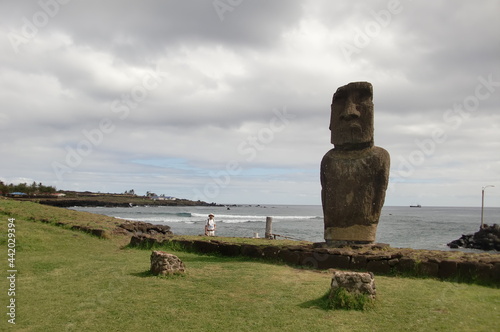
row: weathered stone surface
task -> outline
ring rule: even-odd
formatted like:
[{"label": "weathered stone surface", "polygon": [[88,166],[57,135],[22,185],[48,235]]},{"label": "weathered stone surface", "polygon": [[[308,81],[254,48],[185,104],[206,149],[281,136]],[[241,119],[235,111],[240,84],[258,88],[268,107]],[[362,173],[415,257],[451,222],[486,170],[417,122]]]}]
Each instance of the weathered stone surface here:
[{"label": "weathered stone surface", "polygon": [[350,256],[336,255],[330,255],[325,263],[325,268],[331,268],[348,269],[350,264]]},{"label": "weathered stone surface", "polygon": [[263,255],[262,250],[263,249],[258,246],[254,245],[242,245],[241,250],[242,255],[253,258],[262,258]]},{"label": "weathered stone surface", "polygon": [[240,245],[224,243],[220,243],[219,246],[219,253],[225,256],[239,256],[241,253],[241,247]]},{"label": "weathered stone surface", "polygon": [[292,251],[295,252],[299,255],[299,265],[309,268],[317,269],[318,267],[318,254],[312,251]]},{"label": "weathered stone surface", "polygon": [[397,258],[390,258],[392,259],[388,260],[388,263],[390,267],[393,267],[397,265],[398,263],[399,265],[399,259]]},{"label": "weathered stone surface", "polygon": [[438,277],[442,279],[445,279],[450,278],[455,275],[456,275],[457,271],[457,262],[452,260],[443,260],[439,265]]},{"label": "weathered stone surface", "polygon": [[108,238],[109,236],[106,230],[93,228],[85,226],[82,226],[76,225],[71,227],[72,230],[76,230],[85,232],[101,238]]},{"label": "weathered stone surface", "polygon": [[416,272],[417,267],[417,263],[415,259],[408,257],[403,257],[399,259],[399,264],[396,265],[395,268],[398,272],[405,273],[409,273],[411,274]]},{"label": "weathered stone surface", "polygon": [[459,262],[457,266],[457,272],[460,278],[471,279],[475,277],[477,272],[477,262],[469,262],[465,261],[467,262]]},{"label": "weathered stone surface", "polygon": [[133,247],[150,248],[154,245],[158,243],[158,239],[155,238],[149,235],[142,234],[140,235],[133,235],[130,240],[130,244],[129,245]]},{"label": "weathered stone surface", "polygon": [[273,260],[277,260],[279,257],[280,248],[276,246],[267,246],[269,247],[265,247],[262,251],[262,254],[264,258],[272,259]]},{"label": "weathered stone surface", "polygon": [[351,258],[350,262],[349,269],[356,270],[366,270],[367,260],[365,255],[352,255]]},{"label": "weathered stone surface", "polygon": [[374,277],[373,273],[359,272],[351,272],[335,271],[332,278],[331,285],[331,294],[338,288],[343,288],[351,293],[365,294],[374,299],[376,295],[376,289]]},{"label": "weathered stone surface", "polygon": [[217,242],[207,241],[197,241],[193,243],[193,246],[194,250],[204,253],[217,253],[219,250],[219,246]]},{"label": "weathered stone surface", "polygon": [[171,235],[173,234],[170,229],[170,226],[164,225],[157,225],[149,223],[143,222],[136,222],[128,221],[120,225],[117,227],[124,229],[130,233],[135,234],[164,235]]},{"label": "weathered stone surface", "polygon": [[328,264],[324,264],[325,260],[329,257],[329,254],[324,252],[319,252],[315,250],[307,253],[303,253],[301,256],[301,260],[300,265],[301,265],[316,269],[327,269],[329,268]]},{"label": "weathered stone surface", "polygon": [[485,250],[495,250],[500,251],[500,225],[495,224],[491,226],[485,225],[477,232],[473,234],[463,235],[458,239],[451,242],[447,244],[450,248],[457,248],[461,247]]},{"label": "weathered stone surface", "polygon": [[336,146],[324,156],[321,162],[321,169],[322,199],[324,218],[324,237],[327,244],[371,243],[375,241],[376,230],[384,200],[389,177],[390,159],[388,152],[382,148],[373,146],[373,118],[372,85],[367,82],[355,82],[339,88],[335,93],[332,100],[330,129],[331,129],[331,142]]},{"label": "weathered stone surface", "polygon": [[167,275],[180,274],[185,273],[185,266],[183,262],[176,256],[162,251],[153,251],[150,257],[151,266],[150,271],[155,275]]},{"label": "weathered stone surface", "polygon": [[299,260],[301,259],[300,255],[298,251],[288,250],[289,249],[284,249],[279,252],[279,257],[284,263],[292,265],[299,265],[301,261]]},{"label": "weathered stone surface", "polygon": [[438,277],[439,268],[439,264],[434,262],[426,261],[419,263],[418,265],[418,273],[422,275],[433,277]]},{"label": "weathered stone surface", "polygon": [[175,242],[179,244],[183,249],[189,251],[193,249],[193,241],[187,240],[176,240]]},{"label": "weathered stone surface", "polygon": [[371,254],[367,255],[367,260],[369,261],[373,261],[388,260],[392,258],[390,254],[385,254],[383,253],[379,254],[369,253]]},{"label": "weathered stone surface", "polygon": [[373,260],[367,262],[366,269],[371,272],[385,274],[389,273],[391,269],[391,267],[388,262],[388,260]]},{"label": "weathered stone surface", "polygon": [[477,280],[486,280],[491,281],[493,278],[492,273],[493,269],[493,265],[491,264],[489,264],[479,263],[477,267],[476,274],[477,272],[476,276]]},{"label": "weathered stone surface", "polygon": [[491,272],[491,280],[496,283],[500,285],[500,263],[494,263]]}]

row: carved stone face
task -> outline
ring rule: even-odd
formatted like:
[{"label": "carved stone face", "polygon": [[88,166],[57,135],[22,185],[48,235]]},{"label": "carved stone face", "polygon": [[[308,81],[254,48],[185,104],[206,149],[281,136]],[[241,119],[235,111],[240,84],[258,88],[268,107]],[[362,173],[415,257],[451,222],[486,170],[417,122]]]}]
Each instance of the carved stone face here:
[{"label": "carved stone face", "polygon": [[373,146],[373,124],[374,120],[373,111],[373,96],[372,85],[367,82],[354,82],[338,88],[333,96],[331,108],[331,119],[330,123],[331,137],[331,142],[337,148],[347,150],[357,149],[363,147]]}]

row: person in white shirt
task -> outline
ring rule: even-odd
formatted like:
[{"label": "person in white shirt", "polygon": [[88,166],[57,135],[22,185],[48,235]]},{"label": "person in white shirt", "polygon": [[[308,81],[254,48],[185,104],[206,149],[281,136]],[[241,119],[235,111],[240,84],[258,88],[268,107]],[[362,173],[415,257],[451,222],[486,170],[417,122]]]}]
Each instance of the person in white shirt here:
[{"label": "person in white shirt", "polygon": [[208,236],[215,236],[216,225],[213,214],[209,214],[208,217],[207,222],[205,226],[205,235]]}]

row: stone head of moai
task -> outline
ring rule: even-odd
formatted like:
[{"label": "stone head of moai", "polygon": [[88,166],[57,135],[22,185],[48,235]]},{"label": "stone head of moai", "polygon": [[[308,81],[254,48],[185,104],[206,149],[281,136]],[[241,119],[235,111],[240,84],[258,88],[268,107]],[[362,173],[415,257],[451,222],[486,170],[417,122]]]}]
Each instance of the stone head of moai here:
[{"label": "stone head of moai", "polygon": [[390,163],[390,158],[388,152],[382,148],[374,146],[374,116],[373,93],[372,85],[367,82],[354,82],[338,88],[332,98],[330,124],[332,149],[326,153],[321,162],[321,181],[322,189],[321,193],[324,218],[324,236],[327,244],[331,246],[349,244],[369,244],[375,241],[377,227],[388,183]]},{"label": "stone head of moai", "polygon": [[371,84],[367,82],[354,82],[341,87],[337,89],[332,98],[330,123],[331,137],[331,143],[335,145],[335,148],[343,150],[353,150],[373,146],[374,138],[374,130],[373,126],[374,120],[373,89]]}]

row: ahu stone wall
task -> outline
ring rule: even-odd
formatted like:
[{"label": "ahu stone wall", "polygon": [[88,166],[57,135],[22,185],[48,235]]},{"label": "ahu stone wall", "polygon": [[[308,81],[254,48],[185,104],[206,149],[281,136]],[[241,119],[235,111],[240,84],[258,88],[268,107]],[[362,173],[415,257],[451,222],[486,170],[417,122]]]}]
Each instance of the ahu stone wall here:
[{"label": "ahu stone wall", "polygon": [[159,239],[146,235],[136,235],[131,238],[130,247],[152,248],[170,242],[189,251],[207,254],[215,254],[227,256],[244,256],[282,262],[292,265],[324,270],[329,269],[340,269],[356,271],[366,271],[378,274],[399,274],[404,275],[433,277],[446,280],[458,280],[479,282],[500,285],[500,254],[480,253],[470,253],[454,251],[421,250],[380,247],[373,246],[369,249],[348,247],[344,248],[316,248],[312,245],[280,246],[277,240],[275,245],[265,244],[261,245],[228,243],[216,240],[207,241],[202,240]]}]

